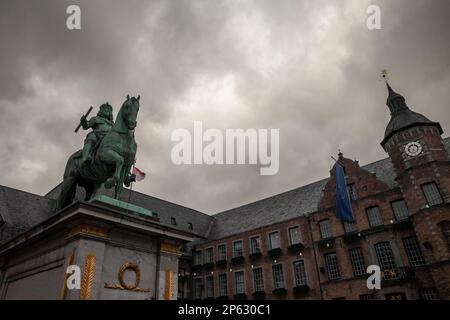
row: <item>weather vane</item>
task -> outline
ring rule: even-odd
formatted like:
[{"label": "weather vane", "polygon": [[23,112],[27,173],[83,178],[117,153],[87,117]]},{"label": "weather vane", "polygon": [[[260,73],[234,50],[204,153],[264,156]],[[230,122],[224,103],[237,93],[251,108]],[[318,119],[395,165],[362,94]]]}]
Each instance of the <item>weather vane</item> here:
[{"label": "weather vane", "polygon": [[381,75],[380,75],[384,80],[386,83],[387,81],[390,77],[389,78],[389,74],[387,70],[388,69],[384,69],[382,70],[381,71]]}]

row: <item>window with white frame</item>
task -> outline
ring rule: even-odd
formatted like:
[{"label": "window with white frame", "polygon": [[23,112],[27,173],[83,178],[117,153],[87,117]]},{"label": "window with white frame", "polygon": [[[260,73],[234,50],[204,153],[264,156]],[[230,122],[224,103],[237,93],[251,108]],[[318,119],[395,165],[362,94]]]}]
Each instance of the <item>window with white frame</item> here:
[{"label": "window with white frame", "polygon": [[221,274],[219,274],[218,278],[218,282],[219,296],[222,297],[226,296],[228,295],[227,274],[225,273]]},{"label": "window with white frame", "polygon": [[235,277],[235,294],[241,294],[245,293],[245,286],[244,275],[244,271],[238,271],[234,273]]},{"label": "window with white frame", "polygon": [[421,186],[422,188],[423,193],[426,199],[428,206],[432,206],[444,203],[443,202],[443,200],[438,188],[437,184],[434,182],[430,182],[432,183],[428,183]]},{"label": "window with white frame", "polygon": [[401,221],[407,219],[409,216],[409,211],[406,204],[405,200],[401,199],[399,200],[398,200],[391,202],[391,206],[394,213],[395,218],[397,221]]},{"label": "window with white frame", "polygon": [[253,280],[254,292],[263,291],[264,291],[264,286],[263,269],[259,267],[253,269]]},{"label": "window with white frame", "polygon": [[297,244],[301,242],[300,229],[298,226],[296,226],[288,229],[289,240],[289,244],[292,245],[293,245]]},{"label": "window with white frame", "polygon": [[202,299],[202,280],[201,278],[198,278],[194,279],[194,299]]},{"label": "window with white frame", "polygon": [[272,266],[273,284],[275,289],[285,288],[284,281],[283,267],[281,264],[277,264]]},{"label": "window with white frame", "polygon": [[329,219],[325,219],[320,221],[319,220],[319,225],[321,236],[324,239],[332,237],[331,226],[331,222]]},{"label": "window with white frame", "polygon": [[198,265],[202,264],[202,251],[200,250],[196,250],[194,253],[194,265]]},{"label": "window with white frame", "polygon": [[390,243],[387,241],[383,242],[380,242],[374,245],[375,250],[378,261],[380,268],[384,275],[384,279],[397,279],[397,267],[394,258]]},{"label": "window with white frame", "polygon": [[419,242],[416,236],[411,236],[413,237],[404,238],[403,241],[404,246],[410,265],[414,267],[418,266],[422,266],[426,264],[425,261]]},{"label": "window with white frame", "polygon": [[233,242],[233,257],[239,257],[243,256],[243,244],[242,240],[238,240]]},{"label": "window with white frame", "polygon": [[374,206],[374,207],[367,208],[366,211],[370,227],[374,227],[382,225],[383,225],[383,222],[380,210],[378,206]]},{"label": "window with white frame", "polygon": [[325,255],[325,262],[329,280],[336,280],[341,278],[339,266],[337,257],[336,253],[329,253]]},{"label": "window with white frame", "polygon": [[375,300],[374,294],[363,294],[361,295],[360,296],[360,300]]},{"label": "window with white frame", "polygon": [[214,296],[214,278],[211,274],[211,276],[207,276],[205,280],[206,282],[206,298],[213,298]]},{"label": "window with white frame", "polygon": [[344,225],[344,229],[346,233],[350,233],[358,231],[357,230],[356,224],[354,221],[353,223],[344,221],[343,223]]},{"label": "window with white frame", "polygon": [[260,253],[261,251],[261,241],[260,236],[254,236],[250,238],[250,252],[251,254]]},{"label": "window with white frame", "polygon": [[217,246],[217,260],[219,261],[226,260],[226,244],[221,244]]},{"label": "window with white frame", "polygon": [[213,263],[214,261],[214,252],[213,247],[210,247],[205,249],[205,263]]},{"label": "window with white frame", "polygon": [[438,292],[436,288],[421,288],[423,289],[419,289],[419,291],[421,299],[426,300],[440,300],[440,298]]},{"label": "window with white frame", "polygon": [[269,233],[269,245],[270,249],[275,249],[280,248],[280,240],[279,233],[280,232],[277,231]]},{"label": "window with white frame", "polygon": [[294,276],[295,280],[295,285],[298,286],[307,285],[306,267],[305,266],[304,260],[293,261]]},{"label": "window with white frame", "polygon": [[355,276],[359,276],[366,275],[366,271],[367,269],[363,254],[363,252],[361,248],[354,248],[349,250],[353,271]]}]

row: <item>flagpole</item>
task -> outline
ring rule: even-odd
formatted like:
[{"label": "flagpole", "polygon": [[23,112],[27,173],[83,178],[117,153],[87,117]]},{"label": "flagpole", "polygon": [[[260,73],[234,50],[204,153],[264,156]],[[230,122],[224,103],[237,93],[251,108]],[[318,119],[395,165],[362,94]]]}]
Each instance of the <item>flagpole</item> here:
[{"label": "flagpole", "polygon": [[[129,192],[128,205],[131,201],[131,195],[132,191],[133,181],[131,181],[130,184]],[[132,171],[131,171],[133,174],[135,165],[133,162]]]}]

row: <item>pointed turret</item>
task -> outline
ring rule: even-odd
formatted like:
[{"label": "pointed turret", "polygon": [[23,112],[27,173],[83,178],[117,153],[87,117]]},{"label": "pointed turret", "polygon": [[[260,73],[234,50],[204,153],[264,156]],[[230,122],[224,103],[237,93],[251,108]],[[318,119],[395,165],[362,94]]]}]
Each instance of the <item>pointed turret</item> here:
[{"label": "pointed turret", "polygon": [[381,144],[385,149],[385,143],[396,133],[403,130],[410,128],[414,126],[436,126],[441,135],[444,132],[438,122],[434,122],[430,120],[423,115],[419,113],[412,111],[407,105],[404,97],[400,94],[394,91],[386,79],[385,79],[388,91],[388,96],[386,104],[391,112],[391,118],[386,128],[383,141],[382,140]]}]

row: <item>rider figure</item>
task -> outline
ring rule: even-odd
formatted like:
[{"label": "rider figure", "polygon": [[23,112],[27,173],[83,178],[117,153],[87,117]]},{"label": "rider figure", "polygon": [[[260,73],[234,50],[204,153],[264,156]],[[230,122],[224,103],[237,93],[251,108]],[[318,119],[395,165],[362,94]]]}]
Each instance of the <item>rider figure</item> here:
[{"label": "rider figure", "polygon": [[92,157],[94,149],[98,146],[98,144],[108,132],[114,124],[113,120],[112,107],[107,101],[106,103],[101,105],[97,114],[98,115],[87,120],[85,115],[81,117],[80,122],[84,130],[91,128],[93,129],[87,136],[84,142],[84,145],[82,153],[82,163],[88,163],[92,161]]}]

